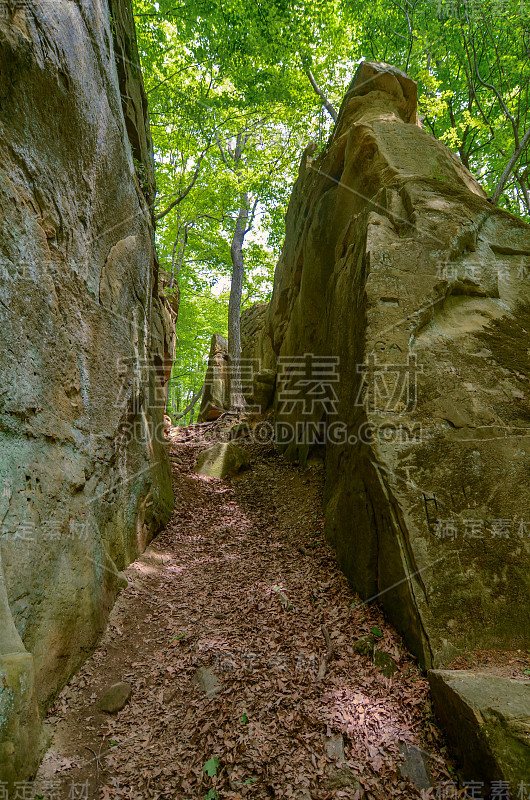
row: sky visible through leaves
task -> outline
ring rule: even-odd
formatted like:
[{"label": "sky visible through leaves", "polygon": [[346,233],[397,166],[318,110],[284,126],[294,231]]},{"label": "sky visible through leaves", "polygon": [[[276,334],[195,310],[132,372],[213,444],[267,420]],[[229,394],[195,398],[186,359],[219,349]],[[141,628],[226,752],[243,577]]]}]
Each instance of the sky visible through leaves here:
[{"label": "sky visible through leaves", "polygon": [[[530,218],[528,149],[530,65],[530,0],[378,0],[368,3],[352,0],[261,0],[251,4],[235,0],[134,0],[133,5],[155,154],[158,192],[154,210],[157,221],[157,242],[166,295],[180,298],[177,351],[171,386],[170,410],[175,418],[202,384],[211,334],[226,334],[231,268],[230,246],[242,190],[248,193],[255,210],[244,247],[245,267],[242,308],[270,298],[275,265],[281,253],[287,205],[304,147],[324,148],[333,124],[326,102],[337,110],[358,63],[363,59],[388,62],[408,73],[418,84],[420,118],[425,129],[453,149],[494,199],[513,214]],[[241,136],[246,140],[238,172],[223,156]],[[179,421],[190,422],[193,414]]]}]

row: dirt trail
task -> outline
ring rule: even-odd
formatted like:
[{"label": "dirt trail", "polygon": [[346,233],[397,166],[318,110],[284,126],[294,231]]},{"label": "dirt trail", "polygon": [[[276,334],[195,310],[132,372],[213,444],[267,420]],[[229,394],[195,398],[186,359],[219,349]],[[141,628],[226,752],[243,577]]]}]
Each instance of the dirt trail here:
[{"label": "dirt trail", "polygon": [[[411,798],[436,796],[435,789],[421,793],[401,773],[398,741],[408,743],[412,761],[418,756],[411,743],[429,751],[433,784],[449,777],[440,736],[430,716],[426,681],[376,607],[365,608],[348,587],[322,534],[321,497],[322,467],[318,460],[303,470],[286,462],[269,446],[251,445],[252,468],[229,482],[197,476],[191,470],[197,453],[205,443],[171,441],[170,450],[175,481],[176,511],[166,529],[126,572],[129,585],[120,595],[96,651],[60,695],[47,719],[52,741],[38,776],[38,793],[49,800],[56,797],[121,798],[171,798],[175,800],[262,798],[321,800],[328,798]],[[385,677],[368,656],[354,653],[355,640],[373,631],[379,649],[393,657],[398,667],[393,678]],[[132,685],[132,699],[118,714],[108,716],[97,709],[102,691],[118,680]],[[219,683],[207,693],[199,679]]]}]

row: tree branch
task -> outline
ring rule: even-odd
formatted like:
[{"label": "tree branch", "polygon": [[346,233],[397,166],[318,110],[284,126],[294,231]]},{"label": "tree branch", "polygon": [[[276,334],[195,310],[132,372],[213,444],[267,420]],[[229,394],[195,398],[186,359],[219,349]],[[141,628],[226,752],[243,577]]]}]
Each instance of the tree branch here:
[{"label": "tree branch", "polygon": [[194,394],[186,408],[182,412],[178,413],[175,417],[176,420],[180,419],[184,417],[191,411],[192,411],[197,402],[201,398],[204,391],[204,382],[201,387],[196,394]]},{"label": "tree branch", "polygon": [[530,139],[530,128],[528,128],[505,168],[501,176],[493,194],[491,197],[491,203],[497,205],[506,183],[514,168],[519,158]]},{"label": "tree branch", "polygon": [[478,67],[476,50],[474,41],[470,39],[471,46],[473,51],[475,74],[480,84],[494,93],[502,109],[505,116],[511,123],[514,132],[516,143],[518,138],[517,127],[516,121],[508,109],[501,94],[497,88],[492,84],[487,83],[481,76]]},{"label": "tree branch", "polygon": [[528,171],[520,175],[516,173],[516,181],[521,190],[527,210],[528,214],[530,214],[530,193],[528,189],[527,177]]},{"label": "tree branch", "polygon": [[309,66],[305,65],[302,60],[302,67],[311,84],[311,85],[315,92],[321,99],[326,109],[335,123],[337,122],[338,117],[338,113],[319,86],[316,81]]},{"label": "tree branch", "polygon": [[243,238],[252,228],[257,207],[259,198],[256,197],[251,210],[247,217],[248,223],[243,233]]},{"label": "tree branch", "polygon": [[175,258],[177,245],[179,240],[178,236],[174,243],[172,251],[172,260],[169,287],[171,289],[173,285],[174,277]]},{"label": "tree branch", "polygon": [[173,208],[182,202],[189,193],[195,184],[199,176],[203,160],[211,145],[211,139],[200,155],[194,173],[190,182],[186,188],[177,195],[176,199],[169,204],[165,209],[154,216],[155,223],[157,222],[167,215]]},{"label": "tree branch", "polygon": [[215,136],[222,160],[225,165],[230,168],[227,157],[226,156],[224,151],[217,131],[216,130]]}]

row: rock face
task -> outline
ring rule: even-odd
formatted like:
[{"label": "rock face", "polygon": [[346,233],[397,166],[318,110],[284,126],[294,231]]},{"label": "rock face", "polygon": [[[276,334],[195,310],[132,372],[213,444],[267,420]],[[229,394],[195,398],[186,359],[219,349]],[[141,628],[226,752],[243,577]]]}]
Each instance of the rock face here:
[{"label": "rock face", "polygon": [[[259,303],[244,311],[241,316],[241,339],[243,356],[250,351],[250,356],[242,358],[241,371],[242,387],[248,411],[260,414],[265,413],[271,403],[274,393],[276,374],[274,369],[262,368],[262,356],[255,357],[254,349],[263,339],[257,335],[262,331],[268,304]],[[205,380],[205,386],[198,421],[203,422],[214,420],[229,409],[230,402],[228,360],[228,341],[222,336],[215,333],[212,337]]]},{"label": "rock face", "polygon": [[229,403],[228,358],[228,343],[225,337],[215,333],[212,337],[204,388],[198,419],[199,422],[205,422],[217,419],[223,413],[227,410]]},{"label": "rock face", "polygon": [[486,202],[483,190],[453,154],[416,123],[416,86],[407,76],[388,66],[363,63],[349,88],[327,150],[315,163],[304,157],[287,214],[285,248],[276,272],[273,296],[261,332],[243,355],[261,357],[263,366],[277,370],[276,410],[298,452],[314,443],[316,426],[326,440],[326,532],[336,546],[344,570],[365,599],[376,594],[423,664],[441,666],[462,650],[477,647],[526,647],[530,642],[530,509],[528,487],[528,337],[530,285],[530,227]]},{"label": "rock face", "polygon": [[169,516],[173,502],[168,461],[162,441],[164,395],[173,346],[170,311],[158,294],[151,205],[154,195],[153,161],[131,9],[128,0],[76,0],[72,2],[42,0],[38,3],[3,3],[0,10],[0,336],[2,341],[0,367],[0,781],[24,780],[32,774],[40,753],[39,713],[89,652],[113,602],[120,582],[119,570],[134,559]]},{"label": "rock face", "polygon": [[429,677],[435,709],[461,754],[464,778],[472,780],[479,776],[487,782],[505,781],[515,787],[527,782],[530,762],[530,681],[522,681],[485,674],[456,670],[431,671]]},{"label": "rock face", "polygon": [[[246,402],[250,411],[259,414],[264,414],[271,404],[274,395],[276,376],[276,369],[269,369],[266,365],[274,361],[274,356],[268,339],[260,335],[264,325],[268,308],[268,303],[258,303],[244,311],[241,316],[242,373],[246,380],[243,389]],[[261,352],[264,345],[266,352]]]},{"label": "rock face", "polygon": [[430,788],[433,783],[430,773],[429,755],[416,746],[406,742],[400,742],[398,746],[403,760],[399,767],[400,772],[402,776],[409,779],[419,792]]},{"label": "rock face", "polygon": [[326,444],[325,506],[327,531],[344,571],[363,598],[378,600],[423,665],[443,668],[462,650],[530,647],[530,559],[529,434],[530,226],[488,203],[481,187],[451,151],[421,128],[416,117],[416,83],[389,65],[362,63],[345,97],[326,151],[313,161],[306,150],[288,209],[284,249],[276,271],[272,301],[262,317],[262,327],[246,345],[243,356],[260,360],[260,369],[275,370],[276,438],[286,455],[304,460],[312,446]]},{"label": "rock face", "polygon": [[196,682],[208,697],[214,697],[222,688],[217,676],[211,668],[205,667],[199,667],[196,671],[192,679],[195,684]]}]

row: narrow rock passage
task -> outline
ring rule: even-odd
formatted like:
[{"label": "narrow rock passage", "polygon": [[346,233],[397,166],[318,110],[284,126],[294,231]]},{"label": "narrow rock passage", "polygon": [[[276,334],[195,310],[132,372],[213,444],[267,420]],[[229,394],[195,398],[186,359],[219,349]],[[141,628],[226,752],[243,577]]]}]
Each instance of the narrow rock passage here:
[{"label": "narrow rock passage", "polygon": [[[88,798],[233,798],[294,798],[322,800],[329,798],[410,798],[435,796],[434,790],[419,791],[429,769],[432,785],[449,778],[441,737],[429,713],[426,681],[378,609],[364,607],[348,587],[322,534],[321,498],[322,466],[317,460],[304,469],[289,464],[268,445],[250,445],[252,468],[227,482],[193,474],[194,459],[205,441],[173,439],[170,446],[177,507],[171,522],[140,559],[127,570],[128,587],[120,594],[98,647],[56,701],[47,721],[52,741],[38,776],[38,792],[44,797],[72,797],[88,781]],[[105,714],[97,708],[104,691],[115,682],[127,682],[132,688],[131,700],[117,714]],[[376,640],[378,668],[370,656],[353,651],[359,638],[372,636],[356,648]],[[396,665],[394,677],[386,677],[381,671]],[[404,775],[415,775],[416,788]],[[418,747],[432,755],[422,758]]]}]

